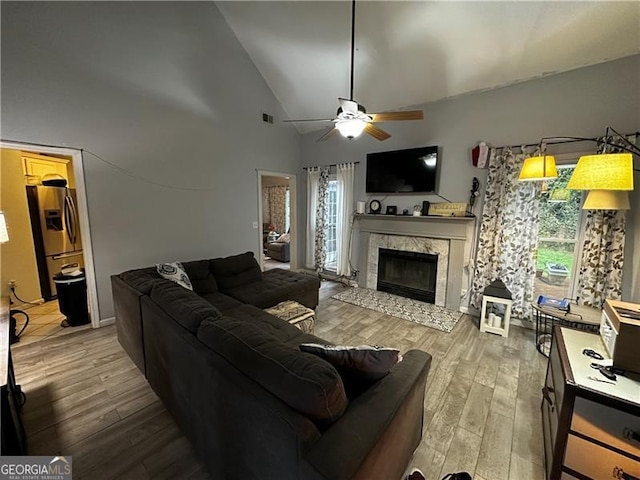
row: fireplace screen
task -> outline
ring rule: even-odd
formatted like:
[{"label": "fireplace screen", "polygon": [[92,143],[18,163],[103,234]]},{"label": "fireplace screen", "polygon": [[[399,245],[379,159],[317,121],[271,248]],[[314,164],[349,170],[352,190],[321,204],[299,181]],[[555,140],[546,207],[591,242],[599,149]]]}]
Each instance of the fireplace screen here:
[{"label": "fireplace screen", "polygon": [[377,290],[431,303],[435,303],[436,280],[438,255],[432,254],[384,249],[379,249]]}]

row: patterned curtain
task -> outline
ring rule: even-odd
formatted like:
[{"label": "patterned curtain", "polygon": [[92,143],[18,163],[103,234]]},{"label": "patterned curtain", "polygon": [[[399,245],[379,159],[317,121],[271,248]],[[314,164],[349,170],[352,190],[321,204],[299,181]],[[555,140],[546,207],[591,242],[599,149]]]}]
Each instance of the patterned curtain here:
[{"label": "patterned curtain", "polygon": [[317,272],[323,270],[326,260],[326,209],[329,179],[329,167],[321,167],[319,170],[318,195],[317,200],[315,231],[315,243],[314,266]]},{"label": "patterned curtain", "polygon": [[337,183],[337,223],[336,242],[337,264],[336,274],[341,276],[350,277],[351,273],[350,262],[350,244],[354,207],[354,179],[355,163],[338,164],[336,177]]},{"label": "patterned curtain", "polygon": [[[622,295],[622,273],[624,261],[624,249],[626,226],[626,211],[588,210],[586,219],[585,236],[579,272],[577,295],[579,303],[597,308],[601,308],[606,298],[615,299],[620,299]],[[608,139],[613,146],[610,151],[624,151],[616,148],[615,145],[625,145],[620,138]],[[637,144],[637,134],[625,137],[633,144]]]},{"label": "patterned curtain", "polygon": [[541,189],[539,182],[519,182],[518,176],[524,160],[528,156],[523,149],[521,153],[515,154],[508,148],[499,152],[495,149],[491,149],[476,263],[471,295],[471,306],[481,309],[483,289],[495,280],[500,278],[513,295],[512,315],[517,318],[530,320],[535,275]]},{"label": "patterned curtain", "polygon": [[626,217],[626,211],[622,210],[613,211],[609,210],[589,210],[587,216],[584,242],[579,274],[577,295],[579,303],[597,308],[601,308],[606,298],[615,299],[620,299],[622,294],[622,274],[624,259],[624,252]]},{"label": "patterned curtain", "polygon": [[286,225],[287,221],[286,214],[286,202],[287,186],[267,186],[262,190],[266,192],[266,221],[275,225],[277,233],[286,233]]},{"label": "patterned curtain", "polygon": [[317,210],[320,173],[318,168],[312,168],[307,169],[307,221],[306,244],[306,259],[305,264],[308,269],[315,269],[316,218]]}]

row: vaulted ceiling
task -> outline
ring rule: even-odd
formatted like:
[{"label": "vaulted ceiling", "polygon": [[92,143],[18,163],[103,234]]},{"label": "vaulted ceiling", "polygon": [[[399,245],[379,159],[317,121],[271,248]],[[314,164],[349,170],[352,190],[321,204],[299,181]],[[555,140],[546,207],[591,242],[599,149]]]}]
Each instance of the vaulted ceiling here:
[{"label": "vaulted ceiling", "polygon": [[[504,86],[640,53],[640,2],[573,2],[551,1],[544,2],[362,1],[356,5],[356,53],[354,99],[365,105],[370,112],[399,109],[463,94]],[[349,97],[351,2],[263,1],[256,2],[230,1],[216,3],[228,23],[286,112],[290,119],[331,118],[336,114],[337,97]],[[324,127],[324,124],[295,124],[302,133]]]}]

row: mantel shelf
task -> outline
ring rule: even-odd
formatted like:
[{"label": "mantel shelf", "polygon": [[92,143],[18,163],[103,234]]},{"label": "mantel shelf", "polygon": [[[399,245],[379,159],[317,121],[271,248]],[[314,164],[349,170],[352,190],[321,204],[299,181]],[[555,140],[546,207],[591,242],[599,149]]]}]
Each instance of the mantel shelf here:
[{"label": "mantel shelf", "polygon": [[396,220],[427,221],[468,221],[476,219],[475,215],[462,217],[460,216],[438,216],[434,215],[424,216],[402,215],[371,214],[355,214],[355,218],[383,220]]}]

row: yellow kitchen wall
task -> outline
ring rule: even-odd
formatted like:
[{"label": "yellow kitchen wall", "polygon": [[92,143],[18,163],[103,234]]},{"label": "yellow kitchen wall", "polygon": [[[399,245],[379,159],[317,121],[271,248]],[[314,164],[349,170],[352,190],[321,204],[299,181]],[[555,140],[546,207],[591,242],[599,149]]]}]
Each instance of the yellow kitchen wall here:
[{"label": "yellow kitchen wall", "polygon": [[[2,253],[4,244],[0,242],[0,280],[2,277]],[[3,211],[2,206],[1,190],[2,186],[2,168],[0,168],[0,211]],[[0,288],[0,296],[3,296],[5,292],[4,290]]]},{"label": "yellow kitchen wall", "polygon": [[19,150],[0,149],[0,200],[8,226],[9,234],[9,242],[2,245],[2,249],[0,273],[0,291],[2,295],[9,295],[8,284],[9,280],[16,280],[17,287],[16,292],[23,300],[31,302],[42,299],[39,283],[33,240],[28,210],[21,154]]}]

